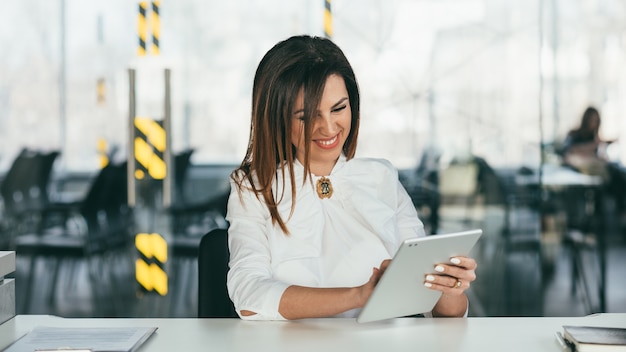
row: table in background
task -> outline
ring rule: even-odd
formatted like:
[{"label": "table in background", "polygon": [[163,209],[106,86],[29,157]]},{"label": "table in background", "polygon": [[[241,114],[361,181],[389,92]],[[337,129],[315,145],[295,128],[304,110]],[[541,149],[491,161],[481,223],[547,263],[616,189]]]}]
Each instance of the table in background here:
[{"label": "table in background", "polygon": [[586,244],[581,232],[591,232],[595,234],[599,268],[597,292],[593,292],[598,298],[598,304],[594,305],[591,301],[591,290],[595,287],[586,281],[581,258],[573,259],[572,288],[576,287],[576,280],[581,279],[587,302],[588,313],[605,312],[606,308],[607,244],[607,232],[605,223],[608,215],[605,203],[606,197],[603,177],[596,175],[589,175],[578,172],[568,167],[557,165],[545,164],[541,169],[541,182],[539,182],[539,169],[531,174],[516,174],[515,182],[519,185],[532,188],[540,186],[546,192],[542,196],[542,202],[547,200],[558,208],[564,209],[566,214],[566,227],[564,231],[577,252]]},{"label": "table in background", "polygon": [[555,331],[562,331],[562,325],[586,325],[619,327],[626,328],[626,314],[599,314],[585,317],[533,318],[526,317],[514,318],[503,317],[493,318],[402,318],[373,323],[359,324],[353,319],[316,319],[287,322],[266,321],[254,322],[237,319],[170,319],[82,318],[70,319],[51,316],[19,315],[0,326],[0,348],[3,348],[36,326],[69,327],[158,327],[157,331],[141,348],[138,352],[183,351],[252,351],[261,350],[284,351],[413,351],[417,350],[428,351],[561,351],[555,340]]}]

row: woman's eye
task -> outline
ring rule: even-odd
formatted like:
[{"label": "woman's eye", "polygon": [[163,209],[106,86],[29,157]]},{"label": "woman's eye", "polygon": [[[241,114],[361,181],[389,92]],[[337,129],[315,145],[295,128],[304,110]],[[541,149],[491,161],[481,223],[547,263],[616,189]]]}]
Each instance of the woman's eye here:
[{"label": "woman's eye", "polygon": [[339,112],[343,110],[347,107],[347,105],[344,105],[340,106],[332,110],[332,112]]}]

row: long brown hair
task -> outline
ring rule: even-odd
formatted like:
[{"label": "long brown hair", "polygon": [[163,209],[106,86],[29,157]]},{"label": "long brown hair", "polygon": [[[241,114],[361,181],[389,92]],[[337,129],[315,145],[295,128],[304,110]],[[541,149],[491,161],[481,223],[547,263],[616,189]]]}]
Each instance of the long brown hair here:
[{"label": "long brown hair", "polygon": [[[292,199],[291,214],[295,208],[296,190],[294,171],[295,148],[291,137],[292,120],[296,99],[301,89],[304,93],[304,113],[305,145],[304,162],[305,182],[310,175],[309,164],[310,144],[314,118],[322,96],[326,80],[331,75],[336,74],[341,76],[345,83],[352,112],[350,132],[343,147],[343,154],[349,159],[353,158],[356,150],[359,122],[359,90],[353,70],[341,49],[328,39],[303,35],[291,37],[278,43],[264,55],[255,73],[252,96],[252,113],[250,137],[246,154],[241,164],[231,175],[238,187],[240,196],[245,180],[258,197],[262,197],[270,212],[273,224],[278,224],[285,234],[290,234],[284,221],[278,212],[277,205],[282,201],[285,190],[285,168],[289,171]],[[281,195],[275,197],[272,190],[273,182],[278,179],[279,169],[284,183],[277,188]]]}]

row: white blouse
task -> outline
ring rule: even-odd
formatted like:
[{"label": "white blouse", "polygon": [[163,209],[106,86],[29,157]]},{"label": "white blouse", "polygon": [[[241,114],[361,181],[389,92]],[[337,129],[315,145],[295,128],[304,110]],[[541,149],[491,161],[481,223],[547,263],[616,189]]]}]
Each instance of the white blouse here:
[{"label": "white blouse", "polygon": [[[228,207],[230,262],[228,277],[228,292],[237,312],[248,310],[258,314],[240,318],[251,320],[284,320],[278,311],[280,299],[286,288],[292,285],[311,287],[352,287],[362,285],[369,280],[373,267],[379,267],[382,261],[393,256],[404,239],[425,235],[422,223],[419,219],[411,199],[399,181],[396,169],[387,160],[358,158],[347,161],[342,155],[329,176],[334,192],[331,198],[319,199],[315,189],[317,176],[303,184],[304,170],[301,164],[295,163],[296,206],[290,216],[292,201],[289,176],[286,170],[285,193],[281,193],[283,182],[281,172],[274,184],[274,194],[277,199],[283,198],[278,205],[278,210],[291,234],[285,235],[277,224],[273,226],[270,215],[261,195],[257,197],[252,191],[244,190],[240,196],[236,185],[231,180],[231,191]],[[338,315],[344,317],[354,317],[359,313],[357,309]]]}]

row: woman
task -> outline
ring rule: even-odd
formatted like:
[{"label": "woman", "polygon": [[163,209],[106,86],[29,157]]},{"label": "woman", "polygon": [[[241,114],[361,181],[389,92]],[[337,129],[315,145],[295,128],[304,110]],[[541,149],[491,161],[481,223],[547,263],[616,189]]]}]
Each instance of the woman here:
[{"label": "woman", "polygon": [[[386,160],[354,158],[360,117],[358,87],[353,70],[341,50],[331,40],[306,36],[296,36],[280,42],[265,54],[256,71],[253,87],[251,135],[247,153],[241,165],[231,176],[232,189],[228,207],[230,262],[228,281],[229,294],[241,318],[253,320],[278,320],[337,316],[354,317],[364,305],[391,258],[404,239],[425,235],[410,198],[399,182],[396,170]],[[432,312],[436,316],[463,316],[467,311],[467,299],[464,292],[475,278],[476,263],[472,258],[460,257],[439,266],[437,274],[429,275],[424,285],[444,293]]]},{"label": "woman", "polygon": [[582,173],[600,176],[603,178],[606,188],[606,194],[610,196],[614,197],[617,209],[621,215],[626,209],[626,174],[623,167],[619,164],[609,160],[606,151],[608,145],[615,141],[602,140],[599,133],[601,124],[600,112],[594,107],[590,106],[585,109],[581,119],[580,126],[569,131],[563,143],[562,152],[564,164]]},{"label": "woman", "polygon": [[579,127],[568,132],[567,136],[563,144],[564,163],[575,168],[584,173],[595,174],[608,177],[606,170],[606,160],[601,147],[604,142],[599,138],[600,118],[598,110],[593,107],[588,107],[583,114]]}]

